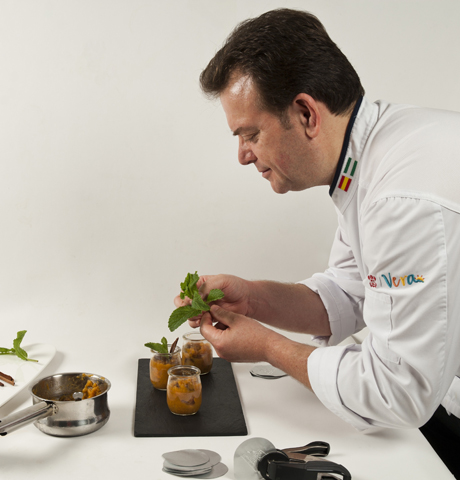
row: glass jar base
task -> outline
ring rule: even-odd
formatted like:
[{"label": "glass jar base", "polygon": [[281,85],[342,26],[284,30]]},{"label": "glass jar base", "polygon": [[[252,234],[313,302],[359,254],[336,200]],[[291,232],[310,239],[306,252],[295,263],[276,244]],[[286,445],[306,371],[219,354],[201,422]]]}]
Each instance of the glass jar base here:
[{"label": "glass jar base", "polygon": [[179,416],[189,416],[196,415],[194,414],[198,413],[198,411],[191,413],[177,413],[173,412],[170,410],[172,414]]}]

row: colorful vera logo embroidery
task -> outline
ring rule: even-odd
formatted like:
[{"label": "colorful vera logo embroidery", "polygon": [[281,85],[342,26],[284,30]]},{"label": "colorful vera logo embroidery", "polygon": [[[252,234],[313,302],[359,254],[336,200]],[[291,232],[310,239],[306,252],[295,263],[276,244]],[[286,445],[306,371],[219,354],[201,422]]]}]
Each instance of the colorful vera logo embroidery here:
[{"label": "colorful vera logo embroidery", "polygon": [[[398,277],[392,277],[390,272],[387,277],[384,273],[380,276],[384,279],[386,285],[391,288],[396,287],[402,287],[410,285],[417,283],[424,283],[425,279],[422,275],[416,275],[412,274]],[[369,275],[368,278],[370,287],[375,288],[377,287],[377,279],[374,275]]]},{"label": "colorful vera logo embroidery", "polygon": [[351,165],[352,161],[353,161],[351,157],[349,157],[344,171],[344,175],[342,175],[339,185],[339,188],[346,192],[347,192],[351,184],[352,180],[353,179],[349,177],[353,177],[355,173],[357,166],[358,162],[354,161],[352,168]]}]

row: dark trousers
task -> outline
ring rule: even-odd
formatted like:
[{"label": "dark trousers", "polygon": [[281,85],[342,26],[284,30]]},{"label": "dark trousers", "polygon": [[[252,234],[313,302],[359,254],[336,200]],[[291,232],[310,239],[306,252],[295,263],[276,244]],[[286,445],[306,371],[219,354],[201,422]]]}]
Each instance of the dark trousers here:
[{"label": "dark trousers", "polygon": [[441,405],[432,417],[420,430],[436,452],[457,480],[460,480],[460,419],[453,415],[449,415]]}]

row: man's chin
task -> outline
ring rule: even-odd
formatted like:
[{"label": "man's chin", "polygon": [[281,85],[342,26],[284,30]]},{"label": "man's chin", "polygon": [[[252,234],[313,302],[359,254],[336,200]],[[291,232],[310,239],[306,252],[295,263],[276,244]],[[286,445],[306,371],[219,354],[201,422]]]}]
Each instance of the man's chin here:
[{"label": "man's chin", "polygon": [[284,194],[288,192],[289,192],[289,188],[286,187],[286,186],[274,184],[275,183],[271,183],[272,190],[276,193],[279,194]]}]

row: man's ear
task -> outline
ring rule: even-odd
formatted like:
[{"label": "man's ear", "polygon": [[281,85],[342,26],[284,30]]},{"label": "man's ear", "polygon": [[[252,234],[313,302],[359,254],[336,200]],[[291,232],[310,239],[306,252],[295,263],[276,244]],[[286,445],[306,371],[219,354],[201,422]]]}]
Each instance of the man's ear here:
[{"label": "man's ear", "polygon": [[314,138],[318,136],[321,124],[321,111],[317,101],[313,99],[310,95],[303,93],[297,95],[293,101],[293,106],[295,113],[304,127],[306,135],[310,138]]}]

